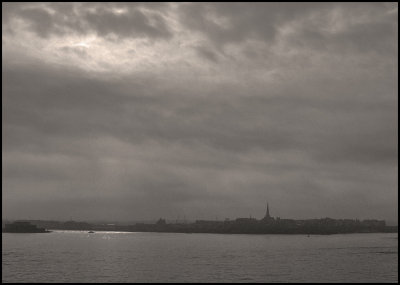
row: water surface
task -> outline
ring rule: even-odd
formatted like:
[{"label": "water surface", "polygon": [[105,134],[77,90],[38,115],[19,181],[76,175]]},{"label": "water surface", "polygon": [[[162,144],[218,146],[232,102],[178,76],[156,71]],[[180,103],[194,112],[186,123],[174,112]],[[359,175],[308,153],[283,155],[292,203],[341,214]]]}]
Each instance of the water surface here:
[{"label": "water surface", "polygon": [[143,233],[99,232],[92,234],[80,231],[56,231],[46,234],[22,234],[2,233],[2,282],[9,282],[398,282],[398,234],[355,234],[322,236],[288,235],[240,235],[216,234]]}]

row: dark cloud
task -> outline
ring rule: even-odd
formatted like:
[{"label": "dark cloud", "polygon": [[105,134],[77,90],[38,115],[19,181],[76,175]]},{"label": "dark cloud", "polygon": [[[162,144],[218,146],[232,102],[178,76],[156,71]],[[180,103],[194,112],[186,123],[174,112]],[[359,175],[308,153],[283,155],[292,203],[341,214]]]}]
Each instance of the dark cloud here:
[{"label": "dark cloud", "polygon": [[274,41],[278,31],[279,26],[282,24],[310,14],[321,9],[327,9],[331,8],[332,4],[283,3],[256,3],[249,5],[246,3],[192,3],[188,4],[183,4],[179,6],[182,23],[189,28],[204,34],[212,43],[218,46],[230,43],[242,42],[248,39],[258,39],[270,43]]},{"label": "dark cloud", "polygon": [[[30,4],[22,5],[7,3],[3,8],[3,25],[12,25],[11,21],[14,19],[20,19],[27,23],[29,29],[34,32],[40,37],[59,36],[67,34],[74,34],[83,35],[94,33],[101,37],[113,37],[119,39],[134,38],[167,39],[173,36],[163,16],[158,12],[142,12],[140,7],[146,5],[131,5],[111,4],[103,5],[83,3],[63,3],[41,4],[34,5]],[[121,13],[115,12],[119,9]],[[155,7],[155,5],[150,5],[150,7]]]},{"label": "dark cloud", "polygon": [[[188,28],[201,34],[209,41],[208,54],[213,49],[222,50],[229,44],[243,43],[249,40],[256,40],[264,43],[270,47],[278,41],[282,26],[291,25],[295,32],[289,36],[288,45],[294,48],[316,49],[337,52],[355,51],[360,52],[370,51],[389,52],[394,55],[397,51],[397,13],[387,13],[395,7],[382,3],[263,3],[254,3],[250,5],[246,3],[191,3],[179,5],[181,22]],[[345,25],[346,28],[333,31],[329,29],[336,25]],[[359,16],[363,20],[348,20]]]},{"label": "dark cloud", "polygon": [[138,10],[131,11],[129,14],[125,14],[119,15],[109,11],[103,10],[104,11],[88,12],[85,16],[86,20],[90,28],[95,31],[101,36],[115,35],[122,38],[148,37],[151,38],[170,38],[172,35],[167,26],[162,16],[158,14],[147,16],[142,12]]},{"label": "dark cloud", "polygon": [[201,46],[199,46],[195,48],[200,56],[212,62],[217,63],[218,61],[218,57],[217,53],[213,51],[213,50],[207,47]]},{"label": "dark cloud", "polygon": [[48,37],[49,35],[52,31],[53,21],[52,17],[49,13],[44,10],[37,8],[26,8],[28,9],[23,9],[20,13],[20,17],[28,21],[28,23],[33,31],[39,36],[42,37]]},{"label": "dark cloud", "polygon": [[[313,20],[306,21],[297,27],[297,33],[291,38],[290,43],[294,45],[298,45],[305,48],[310,48],[331,51],[329,52],[341,51],[345,53],[354,51],[359,52],[376,52],[388,54],[395,54],[397,50],[396,46],[398,29],[397,22],[397,13],[388,14],[390,8],[382,4],[374,3],[370,5],[355,5],[350,3],[336,8],[340,12],[341,17],[335,17],[326,13]],[[361,21],[355,21],[347,20],[356,15],[361,15],[365,18]],[[338,30],[327,30],[331,25],[335,26],[344,26],[347,28],[338,28]]]}]

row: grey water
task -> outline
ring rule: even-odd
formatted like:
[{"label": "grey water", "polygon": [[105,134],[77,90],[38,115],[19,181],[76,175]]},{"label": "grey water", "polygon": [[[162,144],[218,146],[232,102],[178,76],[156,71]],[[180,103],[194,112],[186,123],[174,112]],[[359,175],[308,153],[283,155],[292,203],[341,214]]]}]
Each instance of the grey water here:
[{"label": "grey water", "polygon": [[354,234],[321,236],[289,235],[255,235],[147,233],[98,232],[90,234],[82,231],[56,231],[46,234],[22,234],[2,233],[2,282],[230,282],[398,282],[398,234]]}]

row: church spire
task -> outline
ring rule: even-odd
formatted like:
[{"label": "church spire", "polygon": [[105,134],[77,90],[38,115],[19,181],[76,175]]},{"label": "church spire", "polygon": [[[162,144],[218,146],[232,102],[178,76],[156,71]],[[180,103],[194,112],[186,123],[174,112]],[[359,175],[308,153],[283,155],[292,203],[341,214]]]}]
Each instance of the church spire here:
[{"label": "church spire", "polygon": [[269,218],[270,218],[269,209],[269,205],[267,201],[267,207],[266,216],[264,217]]}]

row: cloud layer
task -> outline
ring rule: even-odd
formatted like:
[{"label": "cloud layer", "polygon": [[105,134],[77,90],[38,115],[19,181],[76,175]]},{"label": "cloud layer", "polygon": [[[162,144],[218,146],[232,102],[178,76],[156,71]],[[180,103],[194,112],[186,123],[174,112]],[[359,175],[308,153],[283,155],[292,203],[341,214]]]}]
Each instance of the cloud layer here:
[{"label": "cloud layer", "polygon": [[274,215],[285,217],[379,218],[397,221],[398,108],[397,83],[397,4],[356,3],[320,4],[271,3],[173,3],[169,4],[57,3],[3,3],[3,217],[15,218],[94,219],[125,220],[186,217],[199,218],[262,216],[268,199]]}]

